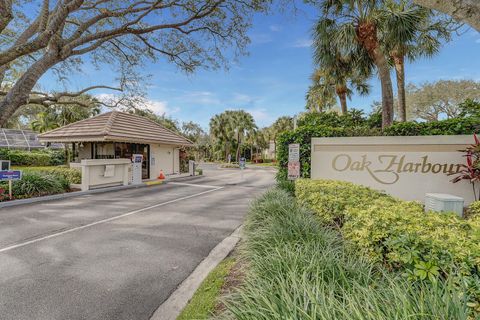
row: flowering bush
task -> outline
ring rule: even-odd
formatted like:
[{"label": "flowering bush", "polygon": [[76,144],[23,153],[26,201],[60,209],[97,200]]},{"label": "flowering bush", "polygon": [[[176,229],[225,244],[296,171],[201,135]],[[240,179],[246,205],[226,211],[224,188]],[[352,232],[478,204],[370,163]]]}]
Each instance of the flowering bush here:
[{"label": "flowering bush", "polygon": [[454,183],[464,180],[468,180],[472,185],[475,200],[480,200],[480,189],[477,195],[476,186],[480,181],[480,141],[474,133],[474,139],[475,143],[470,146],[465,150],[461,150],[465,153],[466,161],[466,165],[464,165],[462,170],[458,173],[454,173],[457,175],[452,181]]}]

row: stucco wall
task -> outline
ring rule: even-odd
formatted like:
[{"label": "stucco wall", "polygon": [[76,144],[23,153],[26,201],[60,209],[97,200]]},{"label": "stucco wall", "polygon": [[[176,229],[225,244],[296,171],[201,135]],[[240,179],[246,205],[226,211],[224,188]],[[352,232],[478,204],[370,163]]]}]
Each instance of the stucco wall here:
[{"label": "stucco wall", "polygon": [[471,184],[467,181],[462,181],[456,184],[451,183],[453,176],[449,175],[457,172],[466,161],[463,153],[458,151],[466,148],[474,139],[470,136],[416,136],[411,137],[358,137],[312,138],[311,179],[333,179],[347,181],[368,186],[388,193],[401,199],[423,201],[426,193],[443,193],[455,195],[465,199],[465,204],[469,204],[474,200]]},{"label": "stucco wall", "polygon": [[158,177],[160,170],[163,170],[164,174],[169,175],[174,173],[174,155],[179,153],[175,153],[175,147],[171,146],[161,145],[155,144],[151,144],[150,147],[151,166],[150,167],[150,176],[152,179]]}]

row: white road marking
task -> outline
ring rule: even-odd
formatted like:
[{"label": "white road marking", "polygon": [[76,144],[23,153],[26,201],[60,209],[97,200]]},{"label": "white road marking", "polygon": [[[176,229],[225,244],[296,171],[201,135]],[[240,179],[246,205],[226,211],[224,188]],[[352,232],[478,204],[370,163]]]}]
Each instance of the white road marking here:
[{"label": "white road marking", "polygon": [[132,211],[116,216],[101,220],[77,227],[76,227],[46,236],[39,238],[20,243],[6,247],[0,249],[0,253],[22,247],[59,236],[87,228],[97,225],[109,222],[116,220],[135,214],[148,210],[173,203],[184,200],[199,196],[205,194],[219,190],[225,187],[216,187],[216,188],[201,192],[175,199],[153,205]]},{"label": "white road marking", "polygon": [[220,186],[209,185],[193,184],[188,183],[174,182],[167,182],[167,184],[177,185],[188,186],[203,188],[207,188],[210,189],[215,188],[219,188]]}]

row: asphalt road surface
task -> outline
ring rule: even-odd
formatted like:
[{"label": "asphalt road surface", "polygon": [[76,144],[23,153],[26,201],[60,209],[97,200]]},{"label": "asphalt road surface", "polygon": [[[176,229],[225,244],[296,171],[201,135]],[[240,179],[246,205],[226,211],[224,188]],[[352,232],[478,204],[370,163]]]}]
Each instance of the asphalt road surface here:
[{"label": "asphalt road surface", "polygon": [[53,319],[70,320],[78,319],[93,320],[149,319],[154,312],[209,253],[216,245],[241,225],[251,200],[273,184],[275,171],[268,168],[247,169],[242,173],[238,170],[226,169],[220,170],[213,166],[205,165],[203,177],[189,178],[151,187],[80,196],[66,199],[5,208],[0,209],[0,319],[31,320]]}]

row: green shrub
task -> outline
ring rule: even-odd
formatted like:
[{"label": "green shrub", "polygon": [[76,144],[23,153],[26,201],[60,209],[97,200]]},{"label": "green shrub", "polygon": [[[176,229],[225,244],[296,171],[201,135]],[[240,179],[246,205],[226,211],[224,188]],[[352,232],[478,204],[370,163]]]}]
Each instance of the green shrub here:
[{"label": "green shrub", "polygon": [[480,219],[480,201],[476,201],[471,204],[470,205],[468,209],[468,217],[471,219]]},{"label": "green shrub", "polygon": [[65,163],[65,156],[63,150],[55,150],[47,149],[27,151],[25,150],[17,150],[13,149],[11,150],[4,148],[0,150],[0,157],[3,159],[10,160],[12,165],[23,166],[53,166],[60,165]]},{"label": "green shrub", "polygon": [[67,180],[60,175],[53,174],[49,174],[37,172],[25,172],[22,176],[22,180],[14,181],[12,188],[13,194],[15,198],[24,198],[41,196],[45,195],[56,194],[65,192],[69,188],[69,184]]},{"label": "green shrub", "polygon": [[53,174],[61,176],[62,178],[66,180],[71,184],[81,184],[81,170],[79,169],[65,167],[57,166],[51,166],[47,167],[25,167],[20,169],[24,172],[37,172],[47,174]]},{"label": "green shrub", "polygon": [[46,166],[50,165],[51,158],[48,154],[44,153],[35,152],[31,152],[19,150],[10,150],[8,153],[8,158],[11,162],[12,165],[29,166]]},{"label": "green shrub", "polygon": [[335,319],[371,320],[390,319],[467,319],[466,301],[460,296],[451,293],[453,286],[450,282],[433,285],[423,282],[413,284],[368,261],[363,257],[349,248],[335,230],[323,227],[310,211],[296,204],[296,200],[282,190],[272,190],[253,203],[246,221],[241,255],[248,267],[245,282],[234,295],[228,297],[226,303],[227,311],[223,316],[227,319],[259,320],[282,319],[330,320]]},{"label": "green shrub", "polygon": [[323,125],[304,125],[293,131],[287,131],[281,134],[280,135],[277,140],[277,148],[276,153],[279,170],[277,176],[277,180],[287,180],[288,150],[288,144],[295,143],[300,144],[300,160],[301,164],[300,173],[302,177],[310,177],[310,171],[311,141],[311,137],[332,137],[345,136],[346,132],[345,129],[331,127]]},{"label": "green shrub", "polygon": [[422,206],[417,203],[398,200],[371,189],[345,182],[300,179],[296,183],[296,195],[299,202],[313,209],[318,215],[323,223],[336,223],[345,239],[351,243],[354,249],[365,253],[372,262],[379,262],[392,270],[398,270],[412,280],[429,280],[434,283],[439,279],[445,279],[451,276],[456,281],[467,281],[473,297],[471,304],[480,311],[480,244],[480,222],[464,220],[453,213],[425,213]]},{"label": "green shrub", "polygon": [[478,119],[471,117],[465,118],[454,118],[440,121],[428,122],[411,122],[397,123],[384,129],[384,135],[390,136],[394,136],[439,135],[449,135],[472,134],[477,131]]},{"label": "green shrub", "polygon": [[283,190],[287,192],[289,194],[293,196],[295,195],[295,182],[290,180],[279,180],[276,185],[277,185],[278,188]]},{"label": "green shrub", "polygon": [[318,180],[300,179],[295,182],[295,193],[300,202],[307,205],[315,211],[323,223],[330,225],[334,224],[342,228],[346,207],[353,206],[357,208],[368,206],[372,200],[382,198],[386,201],[396,202],[394,199],[384,194],[366,187],[361,186],[346,182],[330,180]]}]

